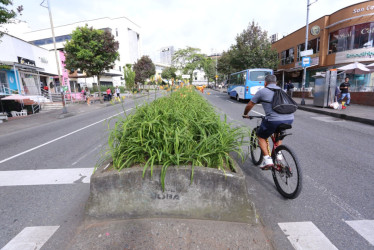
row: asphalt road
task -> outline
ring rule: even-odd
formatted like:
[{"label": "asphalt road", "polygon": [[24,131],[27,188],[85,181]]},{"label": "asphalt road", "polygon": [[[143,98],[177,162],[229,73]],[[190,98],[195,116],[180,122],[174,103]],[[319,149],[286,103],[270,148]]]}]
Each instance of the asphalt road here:
[{"label": "asphalt road", "polygon": [[[357,123],[299,110],[295,114],[291,137],[289,135],[283,142],[293,148],[300,160],[303,172],[303,189],[301,194],[296,200],[285,200],[276,190],[270,171],[262,171],[253,165],[250,158],[240,165],[246,174],[248,191],[253,199],[266,230],[276,249],[294,249],[280,227],[278,223],[299,222],[312,222],[331,242],[337,249],[374,249],[372,245],[348,225],[345,221],[374,220],[374,191],[373,187],[374,171],[372,164],[374,160],[373,148],[374,134],[374,126]],[[206,91],[212,94],[204,95],[212,105],[214,105],[219,113],[224,114],[228,117],[228,121],[245,126],[256,127],[256,121],[241,118],[246,104],[230,99],[227,94],[213,91]],[[261,105],[255,105],[254,112],[264,113]]]},{"label": "asphalt road", "polygon": [[[374,249],[372,245],[348,225],[345,221],[366,220],[374,220],[374,198],[373,183],[374,171],[371,163],[374,159],[373,149],[374,127],[358,123],[341,120],[300,110],[296,113],[291,136],[288,136],[284,142],[295,150],[303,167],[304,185],[301,195],[296,200],[286,200],[277,192],[269,171],[261,171],[252,164],[249,158],[243,163],[239,163],[246,175],[248,191],[253,200],[269,238],[276,249],[294,249],[286,235],[281,229],[279,223],[300,222],[311,221],[328,239],[337,249]],[[48,173],[53,179],[56,170],[92,169],[95,164],[106,151],[108,128],[114,124],[116,118],[112,118],[108,124],[107,118],[120,114],[126,110],[130,112],[135,106],[134,101],[127,101],[123,110],[120,105],[112,106],[60,120],[47,124],[0,136],[0,172],[7,172],[34,170],[41,170],[42,172],[27,172],[27,175]],[[89,193],[89,186],[84,174],[72,183],[58,183],[64,173],[57,172],[55,179],[44,185],[4,186],[0,183],[0,249],[27,227],[58,226],[58,231],[52,235],[42,249],[64,249],[68,241],[72,239],[78,225],[82,222],[85,204]],[[238,125],[254,127],[257,122],[241,119],[245,104],[229,99],[227,94],[207,90],[212,94],[203,96],[222,114],[226,114],[229,122]],[[263,113],[262,106],[255,106],[255,112]],[[146,98],[137,100],[140,104]]]},{"label": "asphalt road", "polygon": [[[26,172],[26,178],[33,174],[39,175],[43,174],[53,176],[52,170],[85,169],[92,172],[95,165],[105,154],[108,137],[108,127],[112,127],[116,120],[117,115],[123,116],[124,112],[128,113],[137,105],[141,105],[148,97],[144,97],[136,100],[126,99],[124,107],[120,105],[111,106],[59,120],[39,126],[35,126],[23,130],[0,136],[0,172],[14,173],[19,170],[16,176],[20,176],[28,170],[42,170],[36,173]],[[27,185],[5,186],[0,182],[0,249],[23,230],[28,227],[41,227],[58,226],[58,233],[54,234],[45,244],[43,249],[65,249],[68,240],[72,239],[78,225],[82,222],[85,204],[89,194],[89,183],[80,181],[85,179],[84,174],[79,180],[73,183],[54,185],[53,181],[40,185]],[[56,173],[56,183],[60,181],[65,173]],[[14,182],[23,182],[22,177],[15,177]]]}]

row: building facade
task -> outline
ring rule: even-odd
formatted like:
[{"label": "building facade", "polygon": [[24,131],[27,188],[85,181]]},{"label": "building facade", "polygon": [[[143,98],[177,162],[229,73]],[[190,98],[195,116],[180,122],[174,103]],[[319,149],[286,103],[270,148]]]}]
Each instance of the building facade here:
[{"label": "building facade", "polygon": [[58,78],[56,61],[53,53],[46,49],[39,47],[13,36],[5,34],[1,37],[0,50],[0,95],[8,95],[17,93],[24,95],[40,95],[42,86],[47,86],[52,87],[50,91],[55,92],[54,84],[54,78]]},{"label": "building facade", "polygon": [[[119,42],[119,49],[120,59],[115,62],[114,68],[110,70],[100,77],[100,81],[101,85],[112,86],[120,86],[125,84],[123,77],[123,67],[127,64],[133,64],[140,58],[141,52],[141,43],[140,26],[125,17],[121,17],[117,18],[103,18],[92,20],[88,20],[70,24],[54,27],[57,50],[63,51],[66,40],[70,40],[72,32],[78,27],[82,27],[86,25],[93,28],[108,31],[114,36],[115,40]],[[22,38],[27,41],[33,44],[49,50],[54,50],[51,28],[28,32],[23,34]],[[83,71],[70,75],[69,88],[73,91],[79,87],[91,87],[95,84],[97,84],[97,77],[86,77]],[[63,73],[66,69],[62,68]]]},{"label": "building facade", "polygon": [[[349,6],[309,23],[308,38],[308,45],[305,49],[306,26],[274,42],[271,46],[276,49],[278,53],[280,61],[276,74],[278,74],[278,79],[291,80],[297,88],[301,89],[303,72],[301,51],[308,50],[312,50],[311,63],[307,70],[305,87],[309,90],[313,90],[314,86],[314,80],[313,76],[320,72],[324,72],[331,69],[335,69],[357,61],[364,64],[369,64],[374,62],[374,1],[366,1],[361,3]],[[339,72],[338,77],[338,83],[343,82],[344,77],[349,76],[351,83],[351,92],[366,92],[374,91],[374,74],[346,74],[343,72]]]}]

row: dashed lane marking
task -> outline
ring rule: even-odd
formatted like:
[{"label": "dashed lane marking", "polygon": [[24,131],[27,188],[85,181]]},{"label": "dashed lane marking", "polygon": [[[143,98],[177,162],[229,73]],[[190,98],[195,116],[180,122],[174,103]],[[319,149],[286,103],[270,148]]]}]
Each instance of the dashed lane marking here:
[{"label": "dashed lane marking", "polygon": [[74,168],[72,169],[52,169],[30,170],[4,171],[0,171],[0,186],[17,186],[40,185],[52,185],[71,184],[86,183],[90,183],[90,178],[94,170],[93,168]]},{"label": "dashed lane marking", "polygon": [[59,226],[42,226],[38,227],[27,227],[25,228],[6,245],[0,250],[37,250],[42,248],[42,247],[54,233],[58,230]]}]

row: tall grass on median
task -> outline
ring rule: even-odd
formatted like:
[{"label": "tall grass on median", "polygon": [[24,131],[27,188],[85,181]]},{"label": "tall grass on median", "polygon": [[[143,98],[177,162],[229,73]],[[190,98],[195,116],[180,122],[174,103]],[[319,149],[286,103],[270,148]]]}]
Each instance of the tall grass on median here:
[{"label": "tall grass on median", "polygon": [[161,184],[164,189],[164,181],[167,168],[171,166],[192,165],[191,182],[193,178],[193,170],[194,166],[217,168],[224,171],[235,171],[229,152],[236,152],[243,156],[241,147],[245,135],[242,128],[230,126],[225,119],[221,120],[220,116],[216,114],[212,106],[202,97],[190,88],[182,88],[165,97],[160,98],[150,103],[137,107],[136,111],[128,116],[119,118],[114,128],[110,133],[109,140],[110,153],[113,161],[113,167],[119,170],[137,165],[144,165],[143,178],[146,170],[150,168],[152,176],[154,165],[161,165]]}]

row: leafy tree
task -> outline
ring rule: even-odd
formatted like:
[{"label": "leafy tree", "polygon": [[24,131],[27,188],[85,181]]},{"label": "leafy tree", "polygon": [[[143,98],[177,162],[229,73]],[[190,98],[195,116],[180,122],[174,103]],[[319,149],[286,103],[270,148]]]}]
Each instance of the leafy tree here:
[{"label": "leafy tree", "polygon": [[130,64],[126,64],[126,66],[124,68],[124,77],[126,84],[127,88],[129,89],[133,89],[135,85],[135,73],[132,69],[132,65]]},{"label": "leafy tree", "polygon": [[201,66],[208,80],[208,86],[210,80],[215,78],[216,70],[215,62],[210,58],[206,57],[208,58],[204,58],[201,62]]},{"label": "leafy tree", "polygon": [[271,44],[268,38],[267,32],[262,30],[260,26],[253,21],[252,21],[244,31],[240,34],[236,36],[236,44],[232,45],[229,51],[223,53],[222,57],[219,59],[219,63],[218,67],[222,73],[223,72],[227,74],[239,71],[250,68],[276,68],[278,64],[278,58],[277,51],[271,48]]},{"label": "leafy tree", "polygon": [[[117,59],[119,59],[119,55],[118,51],[119,45],[112,34],[106,31],[98,30],[86,27],[79,27],[73,31],[71,40],[66,42],[65,49],[66,55],[66,59],[65,61],[67,69],[72,71],[80,69],[86,72],[87,76],[97,76],[99,89],[101,89],[100,81],[100,77],[104,72],[113,68]],[[102,102],[101,91],[99,91],[100,102]]]},{"label": "leafy tree", "polygon": [[167,79],[169,80],[173,78],[175,79],[176,77],[176,73],[177,69],[176,68],[172,66],[173,67],[167,67],[163,70],[161,76],[163,77],[161,78]]},{"label": "leafy tree", "polygon": [[204,68],[204,63],[206,59],[206,55],[200,53],[201,50],[197,48],[190,47],[186,46],[188,47],[185,49],[180,49],[174,53],[173,59],[173,63],[176,67],[176,68],[182,72],[182,74],[186,74],[190,75],[190,82],[192,82],[192,75],[194,70],[200,70]]},{"label": "leafy tree", "polygon": [[135,82],[138,83],[142,83],[144,88],[144,84],[146,80],[156,73],[155,68],[155,66],[149,56],[143,56],[134,64],[133,69],[135,72]]},{"label": "leafy tree", "polygon": [[[0,26],[1,28],[1,24],[6,24],[11,22],[11,19],[17,16],[17,13],[21,13],[23,11],[23,7],[22,5],[18,7],[17,6],[17,12],[9,9],[8,8],[13,5],[13,4],[12,0],[0,0]],[[4,33],[0,31],[0,38],[3,34]]]}]

